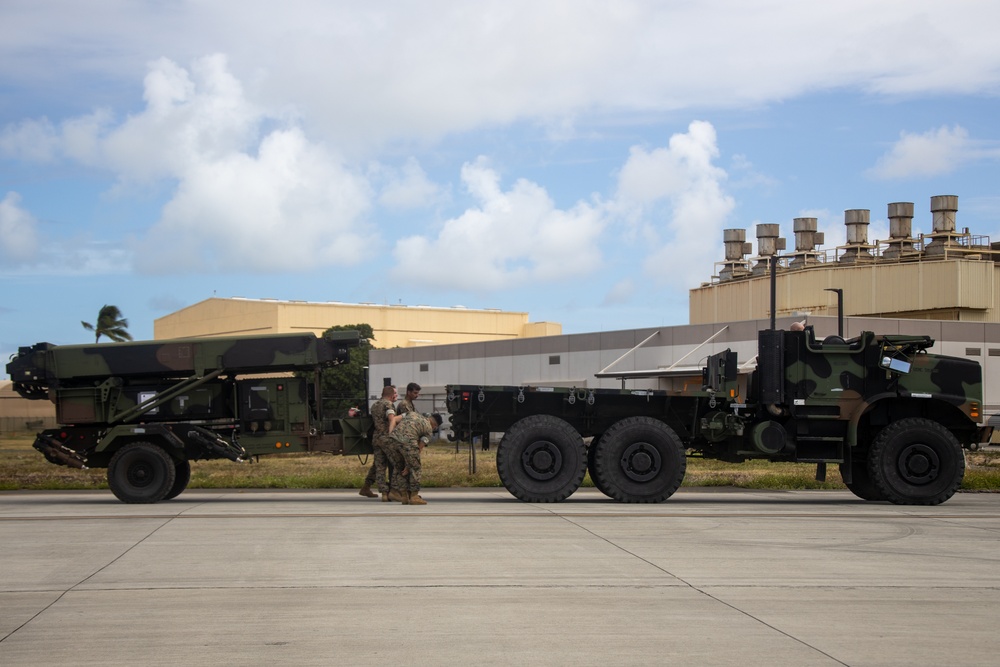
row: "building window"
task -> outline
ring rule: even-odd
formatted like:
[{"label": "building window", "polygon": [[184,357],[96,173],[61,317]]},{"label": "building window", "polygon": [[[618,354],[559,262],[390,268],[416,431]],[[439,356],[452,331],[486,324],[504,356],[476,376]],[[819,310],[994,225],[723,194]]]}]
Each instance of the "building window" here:
[{"label": "building window", "polygon": [[967,347],[965,352],[967,356],[981,356],[981,348],[977,348]]},{"label": "building window", "polygon": [[419,366],[419,371],[422,372],[428,372],[429,370],[429,364],[427,363],[421,363]]},{"label": "building window", "polygon": [[988,351],[989,356],[993,357],[996,356],[1000,356],[1000,348],[990,348]]},{"label": "building window", "polygon": [[561,361],[560,355],[551,355],[553,356],[549,356],[549,365],[560,365]]}]

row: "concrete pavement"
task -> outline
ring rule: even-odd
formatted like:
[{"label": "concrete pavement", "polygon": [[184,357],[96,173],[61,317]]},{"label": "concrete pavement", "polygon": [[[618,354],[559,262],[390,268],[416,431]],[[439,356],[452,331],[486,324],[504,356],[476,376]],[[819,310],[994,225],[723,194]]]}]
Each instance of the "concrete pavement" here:
[{"label": "concrete pavement", "polygon": [[0,665],[372,665],[607,665],[993,665],[1000,661],[1000,494],[960,494],[939,507],[905,507],[859,501],[845,491],[782,492],[684,489],[661,505],[623,505],[586,488],[560,504],[521,504],[502,489],[427,489],[425,508],[361,498],[356,491],[187,491],[177,499],[153,505],[124,505],[107,492],[0,492]]}]

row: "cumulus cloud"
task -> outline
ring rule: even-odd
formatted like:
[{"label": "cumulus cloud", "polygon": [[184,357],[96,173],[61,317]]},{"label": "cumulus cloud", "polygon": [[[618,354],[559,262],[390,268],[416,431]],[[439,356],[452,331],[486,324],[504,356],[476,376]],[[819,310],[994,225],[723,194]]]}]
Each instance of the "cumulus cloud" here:
[{"label": "cumulus cloud", "polygon": [[718,256],[725,222],[735,205],[734,199],[725,192],[726,171],[713,164],[719,156],[716,132],[710,122],[696,121],[690,124],[687,132],[672,135],[667,146],[650,150],[633,146],[628,159],[618,174],[616,208],[626,220],[640,220],[657,241],[651,250],[644,265],[645,274],[660,283],[681,283],[688,287],[698,285],[706,267]]},{"label": "cumulus cloud", "polygon": [[36,258],[39,248],[39,243],[36,220],[27,211],[20,207],[21,196],[15,192],[8,192],[0,204],[0,257],[5,265],[11,266],[24,264],[32,261]]},{"label": "cumulus cloud", "polygon": [[441,200],[444,195],[440,186],[431,180],[415,158],[409,158],[400,169],[396,169],[379,165],[374,168],[375,176],[384,182],[378,197],[378,203],[389,209],[413,209],[429,206]]},{"label": "cumulus cloud", "polygon": [[[138,272],[173,272],[199,268],[206,271],[254,268],[256,272],[303,270],[322,265],[351,265],[361,261],[363,248],[372,238],[363,221],[373,198],[367,181],[322,144],[310,142],[299,127],[281,123],[246,98],[242,84],[230,73],[226,57],[217,55],[198,59],[189,70],[163,57],[151,63],[144,81],[144,109],[117,122],[108,111],[99,111],[54,125],[45,119],[24,122],[5,130],[0,145],[4,153],[37,160],[66,158],[116,174],[119,192],[140,183],[167,182],[175,189],[159,220],[148,231],[136,233],[130,245]],[[407,183],[419,183],[419,173],[411,167]]]},{"label": "cumulus cloud", "polygon": [[[459,216],[446,221],[436,235],[415,235],[397,241],[393,254],[396,261],[395,277],[412,282],[439,287],[461,287],[483,292],[541,283],[565,282],[596,268],[601,260],[598,238],[608,222],[605,207],[601,202],[579,202],[569,209],[558,209],[544,188],[525,179],[518,179],[509,190],[502,189],[500,175],[484,156],[462,167],[461,178],[467,192],[477,203]],[[456,285],[456,276],[463,276],[463,285]]]},{"label": "cumulus cloud", "polygon": [[951,128],[945,126],[920,134],[902,132],[899,139],[868,173],[877,179],[900,179],[914,177],[931,177],[952,172],[963,163],[974,158],[977,151],[966,130],[959,126]]},{"label": "cumulus cloud", "polygon": [[178,175],[180,180],[175,196],[165,207],[161,218],[145,237],[133,244],[138,257],[142,258],[142,270],[163,273],[194,269],[237,269],[261,272],[356,264],[363,260],[367,237],[357,225],[371,198],[366,183],[320,148],[309,143],[299,129],[273,131],[261,141],[256,155],[234,152],[192,162]]}]

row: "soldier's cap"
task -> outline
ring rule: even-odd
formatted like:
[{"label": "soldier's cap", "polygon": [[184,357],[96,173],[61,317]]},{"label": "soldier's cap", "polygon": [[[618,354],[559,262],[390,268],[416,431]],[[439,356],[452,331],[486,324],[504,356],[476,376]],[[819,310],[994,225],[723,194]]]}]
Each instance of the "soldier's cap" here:
[{"label": "soldier's cap", "polygon": [[433,419],[439,428],[443,422],[440,413],[426,413],[423,415],[427,418]]}]

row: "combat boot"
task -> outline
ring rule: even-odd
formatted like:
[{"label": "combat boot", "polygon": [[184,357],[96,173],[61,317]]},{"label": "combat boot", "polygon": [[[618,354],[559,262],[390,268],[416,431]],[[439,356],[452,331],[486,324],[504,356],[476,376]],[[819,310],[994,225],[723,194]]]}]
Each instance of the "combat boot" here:
[{"label": "combat boot", "polygon": [[384,492],[382,493],[381,494],[381,501],[384,502],[388,502],[390,501],[389,492]]},{"label": "combat boot", "polygon": [[401,502],[404,500],[403,492],[398,491],[395,489],[390,489],[388,493],[388,500],[392,501]]},{"label": "combat boot", "polygon": [[410,504],[410,495],[409,491],[401,491],[401,502],[404,506]]},{"label": "combat boot", "polygon": [[364,484],[360,490],[359,495],[370,498],[376,498],[379,496],[371,490],[370,485]]},{"label": "combat boot", "polygon": [[409,505],[425,505],[428,503],[417,493],[411,492],[409,498]]}]

